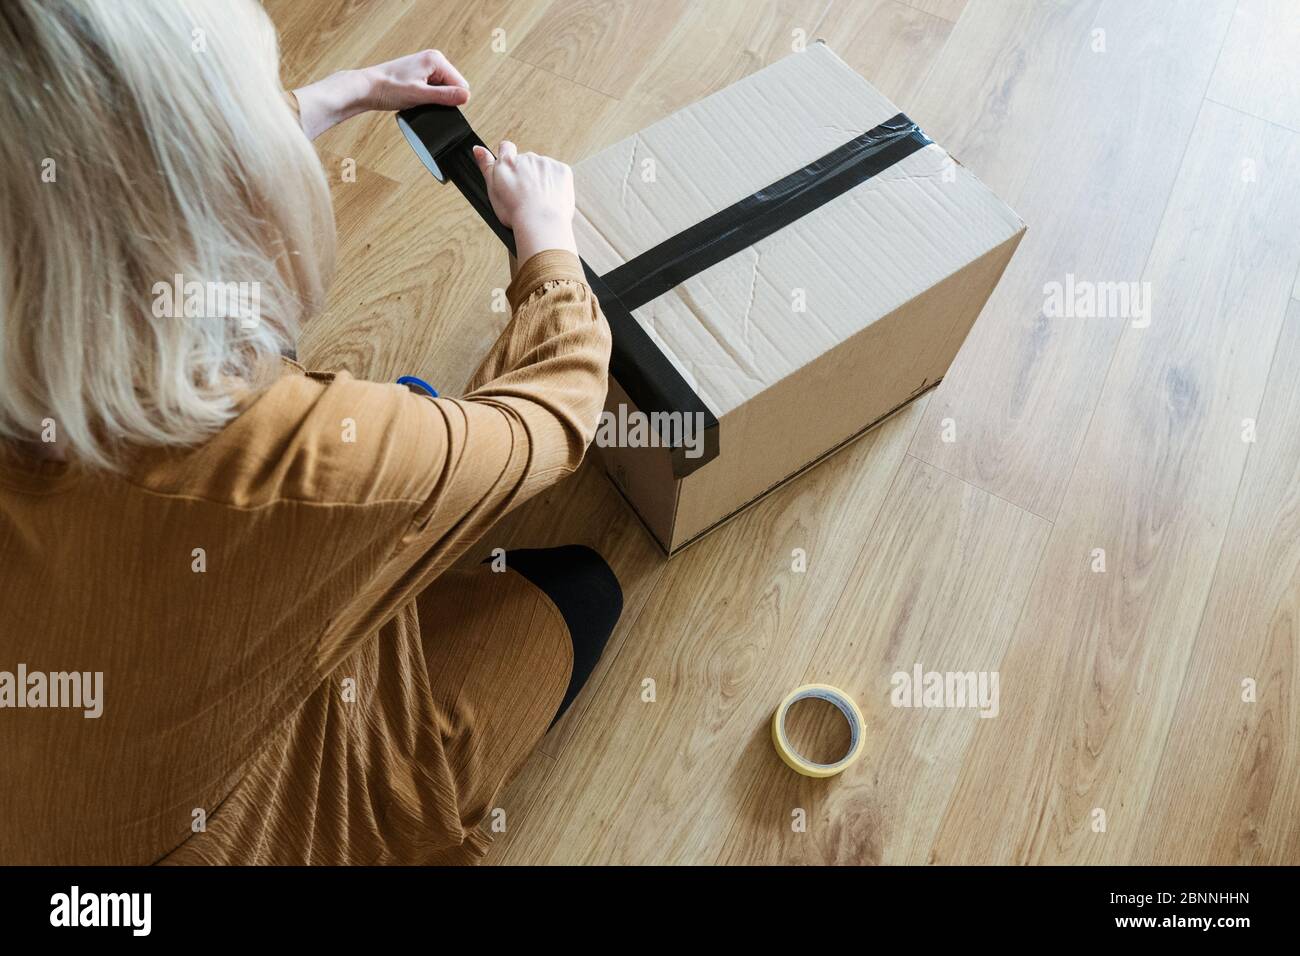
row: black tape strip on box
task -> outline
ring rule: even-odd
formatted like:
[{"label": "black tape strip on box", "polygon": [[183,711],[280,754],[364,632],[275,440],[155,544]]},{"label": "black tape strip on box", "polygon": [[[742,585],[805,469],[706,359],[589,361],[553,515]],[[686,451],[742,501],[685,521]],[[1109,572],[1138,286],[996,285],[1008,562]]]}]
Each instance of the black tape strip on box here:
[{"label": "black tape strip on box", "polygon": [[603,275],[606,284],[630,312],[639,308],[696,275],[768,237],[932,142],[907,115],[900,113],[791,174],[673,236]]}]

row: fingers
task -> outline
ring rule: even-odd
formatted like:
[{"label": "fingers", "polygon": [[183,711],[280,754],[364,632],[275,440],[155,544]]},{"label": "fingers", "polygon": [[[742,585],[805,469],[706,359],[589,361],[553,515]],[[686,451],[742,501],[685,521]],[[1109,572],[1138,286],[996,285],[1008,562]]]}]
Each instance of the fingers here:
[{"label": "fingers", "polygon": [[[516,144],[508,140],[502,140],[499,145],[495,156],[484,147],[475,145],[472,150],[474,157],[480,168],[485,174],[490,167],[498,162],[514,166],[519,158]],[[553,167],[564,177],[571,177],[571,169],[565,164],[552,158],[529,152],[522,155],[545,165]]]},{"label": "fingers", "polygon": [[466,80],[440,50],[427,50],[422,53],[423,62],[428,71],[427,82],[432,85],[457,87],[465,90],[465,98],[468,100],[469,86]]},{"label": "fingers", "polygon": [[452,106],[461,106],[469,101],[469,90],[459,86],[433,86],[425,84],[417,84],[412,87],[412,92],[417,103],[428,103]]}]

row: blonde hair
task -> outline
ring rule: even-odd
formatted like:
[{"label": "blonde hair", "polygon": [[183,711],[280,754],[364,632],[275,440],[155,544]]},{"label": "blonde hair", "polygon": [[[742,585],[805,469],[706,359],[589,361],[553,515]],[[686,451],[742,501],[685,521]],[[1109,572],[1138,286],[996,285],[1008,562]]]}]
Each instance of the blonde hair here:
[{"label": "blonde hair", "polygon": [[[237,414],[236,392],[264,387],[278,374],[280,352],[293,343],[302,317],[321,307],[333,264],[334,225],[324,171],[281,91],[276,33],[268,17],[255,0],[135,0],[115,4],[91,0],[4,0],[0,7],[0,218],[0,437],[31,442],[53,426],[65,457],[95,467],[118,468],[132,446],[187,445],[203,441]],[[255,291],[256,313],[227,306],[183,308],[167,294],[175,288],[236,288]]]}]

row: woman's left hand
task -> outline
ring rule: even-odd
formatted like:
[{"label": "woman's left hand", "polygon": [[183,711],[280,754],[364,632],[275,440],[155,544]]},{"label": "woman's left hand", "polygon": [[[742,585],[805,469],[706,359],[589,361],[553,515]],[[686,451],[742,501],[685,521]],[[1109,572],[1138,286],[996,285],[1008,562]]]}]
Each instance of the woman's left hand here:
[{"label": "woman's left hand", "polygon": [[467,102],[470,95],[468,83],[456,68],[439,50],[425,50],[370,67],[337,73],[293,92],[299,106],[300,121],[305,133],[312,139],[345,119],[370,110],[394,111],[429,103],[458,106]]},{"label": "woman's left hand", "polygon": [[367,77],[371,88],[364,109],[394,111],[429,103],[460,106],[468,101],[470,93],[468,83],[455,67],[439,50],[426,50],[361,70]]}]

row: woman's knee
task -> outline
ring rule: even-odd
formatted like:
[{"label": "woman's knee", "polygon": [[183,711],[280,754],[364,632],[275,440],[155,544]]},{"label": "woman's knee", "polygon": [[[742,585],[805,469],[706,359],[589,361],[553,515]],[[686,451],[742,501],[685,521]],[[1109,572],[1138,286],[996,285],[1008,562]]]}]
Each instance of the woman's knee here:
[{"label": "woman's knee", "polygon": [[611,566],[594,550],[581,544],[543,549],[523,549],[507,552],[506,564],[545,593],[560,612],[567,626],[573,651],[573,667],[569,684],[556,717],[564,713],[593,673],[615,628],[622,611],[623,599],[621,587]]},{"label": "woman's knee", "polygon": [[612,631],[622,611],[623,597],[620,584],[613,570],[598,552],[584,545],[566,545],[552,548],[511,550],[506,555],[506,564],[525,577],[550,597],[565,618],[573,633],[605,630],[606,636]]}]

